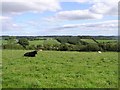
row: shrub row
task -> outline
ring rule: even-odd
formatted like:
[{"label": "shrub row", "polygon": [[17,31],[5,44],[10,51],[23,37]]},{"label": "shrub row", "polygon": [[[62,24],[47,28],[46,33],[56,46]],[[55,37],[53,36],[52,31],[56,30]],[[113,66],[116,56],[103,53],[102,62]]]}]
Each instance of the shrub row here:
[{"label": "shrub row", "polygon": [[66,43],[56,44],[50,44],[36,45],[27,45],[25,48],[23,45],[16,43],[18,44],[12,44],[8,43],[1,46],[3,47],[1,48],[6,49],[21,49],[34,50],[40,48],[42,48],[44,50],[50,50],[65,51],[99,51],[97,50],[106,51],[120,51],[120,45],[119,45],[116,43],[95,43],[97,44],[93,43],[89,43],[85,44],[86,43],[81,44],[77,43],[79,44],[76,43],[76,44],[71,43],[73,44],[68,43],[70,44]]}]

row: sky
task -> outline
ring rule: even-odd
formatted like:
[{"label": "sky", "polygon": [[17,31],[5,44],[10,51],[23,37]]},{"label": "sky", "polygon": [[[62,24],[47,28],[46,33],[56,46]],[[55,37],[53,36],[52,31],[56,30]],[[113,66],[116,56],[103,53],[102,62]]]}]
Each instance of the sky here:
[{"label": "sky", "polygon": [[0,15],[0,22],[1,30],[2,30],[0,35],[27,36],[33,36],[62,35],[70,35],[75,36],[80,35],[99,36],[117,36],[118,34],[118,1],[120,0],[1,0],[0,3],[2,7],[1,9],[2,13]]}]

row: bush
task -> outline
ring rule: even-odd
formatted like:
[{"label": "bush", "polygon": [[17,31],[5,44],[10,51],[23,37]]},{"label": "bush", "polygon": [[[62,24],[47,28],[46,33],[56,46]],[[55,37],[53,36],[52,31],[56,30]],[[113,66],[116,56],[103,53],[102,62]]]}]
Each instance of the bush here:
[{"label": "bush", "polygon": [[96,44],[88,44],[86,49],[89,51],[96,51],[100,50],[100,47]]},{"label": "bush", "polygon": [[38,48],[34,45],[29,45],[31,46],[27,46],[26,49],[29,50],[36,50]]},{"label": "bush", "polygon": [[87,49],[87,45],[83,45],[79,46],[79,51],[89,51]]},{"label": "bush", "polygon": [[19,39],[18,43],[24,47],[25,49],[28,44],[29,46],[29,43],[27,39],[26,38],[22,38],[20,39]]},{"label": "bush", "polygon": [[13,44],[6,44],[1,46],[3,47],[1,48],[6,49],[24,49],[21,45]]},{"label": "bush", "polygon": [[68,51],[69,49],[67,44],[61,44],[59,48],[60,51]]},{"label": "bush", "polygon": [[76,36],[73,37],[69,36],[67,37],[57,37],[56,40],[60,42],[62,44],[69,43],[70,44],[74,44],[75,45],[80,44],[80,38]]},{"label": "bush", "polygon": [[112,43],[100,43],[99,46],[103,49],[101,50],[108,51],[119,51],[120,49],[119,50],[119,46],[116,42],[116,44]]}]

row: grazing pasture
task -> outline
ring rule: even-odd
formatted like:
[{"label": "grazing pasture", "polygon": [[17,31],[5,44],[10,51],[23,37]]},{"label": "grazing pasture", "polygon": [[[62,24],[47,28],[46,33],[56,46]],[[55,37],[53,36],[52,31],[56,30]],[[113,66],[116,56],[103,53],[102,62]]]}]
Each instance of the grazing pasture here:
[{"label": "grazing pasture", "polygon": [[26,52],[29,52],[29,50],[3,50],[2,53],[2,62],[3,66],[2,81],[3,88],[116,88],[118,83],[118,53],[116,52],[103,52],[100,54],[97,52],[82,52],[54,51],[46,51],[38,52],[38,54],[34,57],[25,57],[22,55]]},{"label": "grazing pasture", "polygon": [[46,40],[37,40],[29,41],[30,45],[44,45],[42,44],[46,45],[45,44],[49,45],[60,44],[57,40],[53,39],[50,39]]},{"label": "grazing pasture", "polygon": [[47,39],[49,40],[45,40],[43,44],[46,45],[59,45],[61,43],[54,39]]},{"label": "grazing pasture", "polygon": [[32,40],[34,41],[29,41],[29,44],[32,45],[42,45],[45,40]]},{"label": "grazing pasture", "polygon": [[83,41],[88,43],[92,43],[96,44],[96,42],[92,39],[80,39]]}]

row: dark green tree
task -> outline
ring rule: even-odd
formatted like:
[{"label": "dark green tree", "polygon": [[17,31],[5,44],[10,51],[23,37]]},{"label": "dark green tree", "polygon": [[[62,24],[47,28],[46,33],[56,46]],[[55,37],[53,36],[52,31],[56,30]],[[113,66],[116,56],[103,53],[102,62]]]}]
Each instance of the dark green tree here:
[{"label": "dark green tree", "polygon": [[96,51],[100,50],[100,48],[97,44],[93,44],[91,43],[87,45],[87,50],[90,51]]},{"label": "dark green tree", "polygon": [[25,38],[22,38],[20,39],[19,39],[18,43],[21,45],[25,48],[27,48],[25,47],[29,45],[29,41]]},{"label": "dark green tree", "polygon": [[68,45],[66,44],[60,44],[59,50],[62,51],[68,51]]}]

